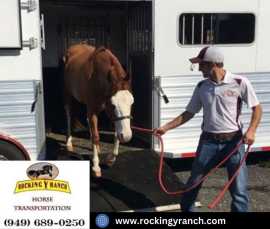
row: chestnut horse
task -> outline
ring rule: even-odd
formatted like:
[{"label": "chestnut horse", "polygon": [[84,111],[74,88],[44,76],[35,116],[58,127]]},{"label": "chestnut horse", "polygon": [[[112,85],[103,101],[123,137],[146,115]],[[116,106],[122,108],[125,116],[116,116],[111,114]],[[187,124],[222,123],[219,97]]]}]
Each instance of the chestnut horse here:
[{"label": "chestnut horse", "polygon": [[85,104],[87,108],[87,116],[93,149],[93,164],[92,169],[94,176],[99,177],[101,176],[98,153],[100,154],[98,124],[98,115],[104,108],[110,119],[114,122],[115,130],[114,151],[108,155],[106,161],[108,165],[112,165],[118,154],[119,142],[123,143],[129,141],[132,137],[132,133],[130,125],[131,113],[131,107],[134,101],[133,96],[130,91],[130,83],[131,81],[118,60],[111,51],[103,47],[97,48],[84,44],[78,44],[70,47],[67,51],[63,59],[65,64],[64,75],[65,108],[67,119],[67,140],[66,145],[68,150],[73,151],[71,131],[71,111],[72,97],[79,102]]}]

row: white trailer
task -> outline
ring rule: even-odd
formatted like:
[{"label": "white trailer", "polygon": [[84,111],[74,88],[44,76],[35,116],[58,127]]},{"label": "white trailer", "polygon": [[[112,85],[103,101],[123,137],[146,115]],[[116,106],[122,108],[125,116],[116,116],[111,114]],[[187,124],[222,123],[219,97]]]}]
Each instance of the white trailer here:
[{"label": "white trailer", "polygon": [[45,136],[42,80],[41,45],[39,1],[16,0],[0,0],[0,95],[0,130],[1,134],[0,141],[0,153],[3,158],[14,160],[21,159],[37,159],[45,146]]},{"label": "white trailer", "polygon": [[[256,141],[251,151],[270,151],[270,139],[269,134],[270,126],[270,68],[269,61],[267,56],[270,50],[269,40],[270,33],[267,27],[270,10],[270,5],[269,1],[263,0],[247,1],[243,0],[232,0],[222,1],[208,0],[204,1],[194,0],[171,0],[170,2],[159,0],[155,0],[153,8],[154,14],[154,77],[159,79],[160,85],[169,98],[171,103],[166,104],[157,97],[155,101],[153,114],[159,114],[154,117],[154,127],[164,123],[183,112],[195,86],[202,77],[198,71],[190,72],[190,67],[189,58],[197,55],[203,44],[206,45],[210,44],[219,46],[224,53],[225,57],[225,68],[232,72],[242,74],[250,80],[255,89],[263,108],[263,117],[256,136]],[[202,119],[202,113],[199,113],[189,122],[180,128],[175,129],[164,136],[165,150],[168,156],[173,158],[178,157],[188,157],[194,155],[199,136]],[[246,129],[251,117],[251,111],[244,107],[241,118]]]},{"label": "white trailer", "polygon": [[[68,45],[82,41],[99,46],[104,45],[113,50],[133,76],[133,92],[135,97],[134,112],[134,125],[149,128],[158,127],[184,111],[195,86],[203,77],[197,70],[191,71],[188,59],[196,55],[203,46],[210,45],[220,46],[225,55],[225,68],[235,73],[243,74],[252,82],[263,107],[263,117],[252,151],[270,151],[270,146],[268,132],[270,128],[270,67],[268,60],[270,33],[267,28],[270,12],[270,3],[265,0],[231,0],[223,1],[207,0],[203,1],[197,0],[150,0],[146,1],[134,0],[125,1],[77,0],[0,0],[0,17],[1,23],[0,32],[7,36],[0,36],[0,109],[0,128],[2,135],[21,143],[31,155],[33,159],[42,158],[42,152],[45,146],[45,123],[52,128],[62,122],[62,104],[58,100],[61,96],[61,80],[58,78],[61,58]],[[180,158],[194,156],[200,132],[202,114],[200,113],[183,126],[167,133],[164,137],[165,155],[170,158]],[[160,146],[156,140],[147,136],[141,136],[147,139],[148,147],[158,151]],[[242,118],[245,128],[250,119],[250,111],[244,108]],[[164,103],[162,91],[167,95],[170,103]],[[43,91],[45,95],[45,115],[44,108]],[[5,155],[9,159],[9,155]]]}]

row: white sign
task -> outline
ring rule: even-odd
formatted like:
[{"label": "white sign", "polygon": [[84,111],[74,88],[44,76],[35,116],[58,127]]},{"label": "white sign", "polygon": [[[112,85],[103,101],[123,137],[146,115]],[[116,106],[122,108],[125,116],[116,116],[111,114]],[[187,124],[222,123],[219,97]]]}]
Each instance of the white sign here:
[{"label": "white sign", "polygon": [[40,228],[45,229],[49,228],[54,229],[64,229],[68,228],[77,229],[89,229],[90,200],[89,175],[89,161],[47,161],[42,162],[20,161],[0,161],[0,228],[7,228],[5,229],[18,228],[20,229],[25,228],[33,229]]}]

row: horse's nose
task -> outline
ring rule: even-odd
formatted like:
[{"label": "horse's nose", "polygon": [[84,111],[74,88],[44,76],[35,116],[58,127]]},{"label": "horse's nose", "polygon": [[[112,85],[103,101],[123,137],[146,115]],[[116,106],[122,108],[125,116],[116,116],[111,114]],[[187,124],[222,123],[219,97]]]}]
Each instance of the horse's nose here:
[{"label": "horse's nose", "polygon": [[118,138],[120,139],[118,140],[122,143],[124,143],[130,141],[132,137],[132,133],[128,134],[125,134],[121,133]]},{"label": "horse's nose", "polygon": [[123,134],[121,133],[118,138],[121,143],[125,142],[124,141]]}]

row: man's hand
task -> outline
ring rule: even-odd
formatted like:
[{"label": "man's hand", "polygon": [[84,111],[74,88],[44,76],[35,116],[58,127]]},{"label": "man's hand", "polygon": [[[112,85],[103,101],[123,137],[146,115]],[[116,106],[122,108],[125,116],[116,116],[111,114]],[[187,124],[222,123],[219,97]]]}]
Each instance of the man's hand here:
[{"label": "man's hand", "polygon": [[154,134],[156,135],[157,134],[162,135],[166,133],[167,131],[164,127],[160,127],[155,129],[154,130]]},{"label": "man's hand", "polygon": [[255,131],[248,129],[246,133],[245,132],[243,139],[244,137],[244,143],[250,145],[252,145],[254,143],[255,139]]},{"label": "man's hand", "polygon": [[262,108],[260,104],[256,105],[258,106],[252,107],[252,114],[251,121],[249,127],[244,135],[244,143],[250,145],[252,145],[254,143],[255,139],[255,133],[258,126],[260,122],[262,114]]}]

